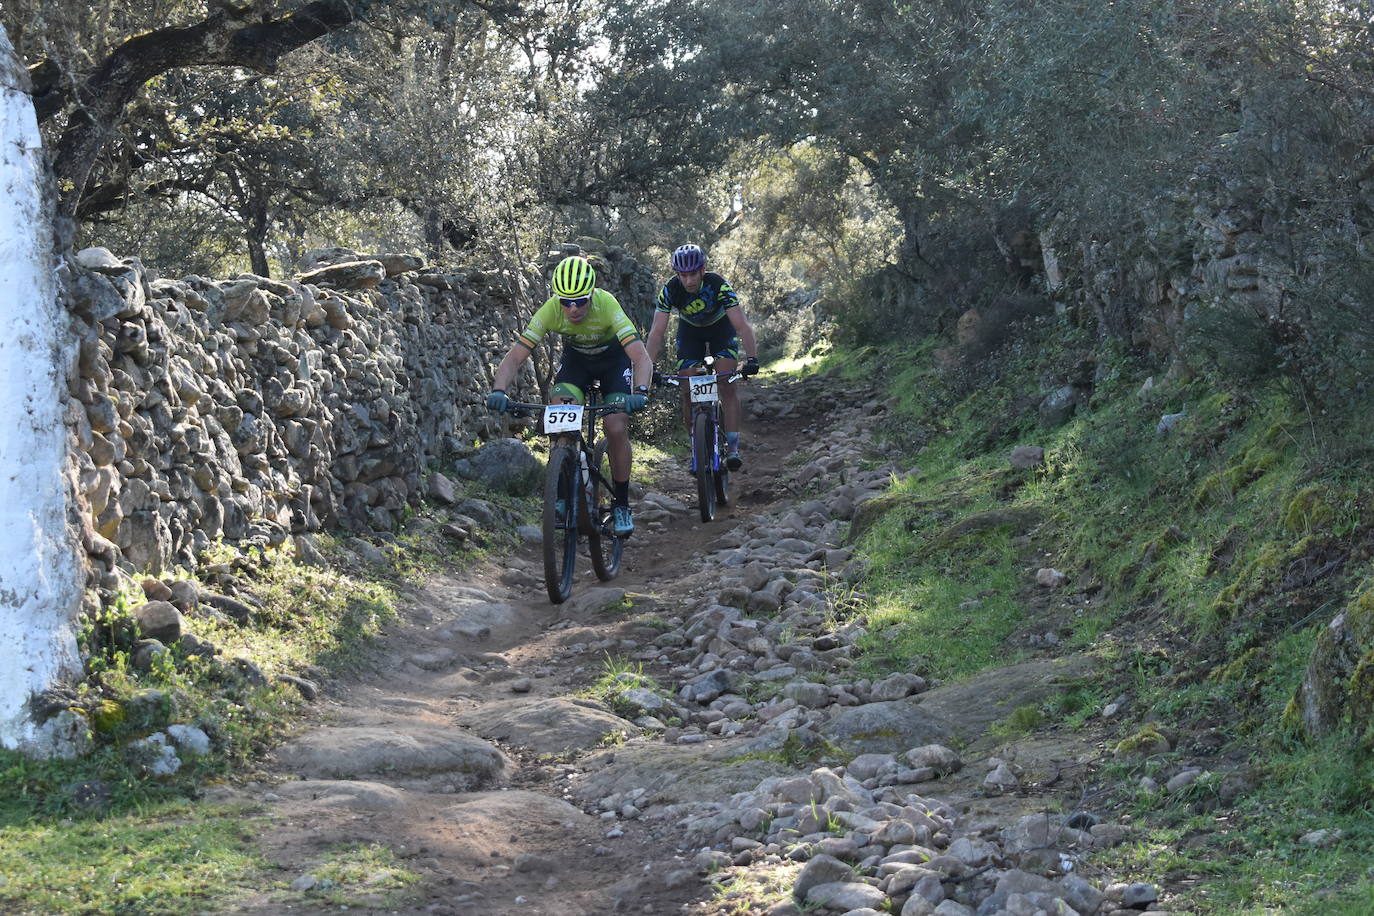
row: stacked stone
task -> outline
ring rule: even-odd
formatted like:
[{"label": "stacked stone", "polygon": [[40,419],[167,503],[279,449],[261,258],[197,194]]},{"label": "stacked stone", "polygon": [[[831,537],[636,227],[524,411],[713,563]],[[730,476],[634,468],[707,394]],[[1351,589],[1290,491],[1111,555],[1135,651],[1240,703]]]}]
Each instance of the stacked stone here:
[{"label": "stacked stone", "polygon": [[103,249],[86,249],[69,268],[66,285],[80,340],[71,374],[67,420],[75,441],[74,456],[96,586],[115,587],[114,567],[156,574],[175,566],[195,569],[200,552],[213,541],[280,545],[293,535],[335,526],[362,532],[394,529],[405,506],[420,497],[420,471],[499,431],[483,402],[493,369],[523,320],[512,302],[525,277],[474,270],[427,268],[413,255],[362,257],[341,248],[314,253],[310,271],[288,282],[244,274],[232,280],[161,279],[135,259],[118,259]]}]

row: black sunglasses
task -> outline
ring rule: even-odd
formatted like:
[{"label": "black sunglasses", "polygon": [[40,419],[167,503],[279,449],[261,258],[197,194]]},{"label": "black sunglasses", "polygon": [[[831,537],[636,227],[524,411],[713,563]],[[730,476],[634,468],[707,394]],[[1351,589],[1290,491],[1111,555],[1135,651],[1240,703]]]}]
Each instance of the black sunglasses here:
[{"label": "black sunglasses", "polygon": [[563,308],[568,309],[584,307],[590,300],[590,296],[572,298],[560,297],[560,302]]}]

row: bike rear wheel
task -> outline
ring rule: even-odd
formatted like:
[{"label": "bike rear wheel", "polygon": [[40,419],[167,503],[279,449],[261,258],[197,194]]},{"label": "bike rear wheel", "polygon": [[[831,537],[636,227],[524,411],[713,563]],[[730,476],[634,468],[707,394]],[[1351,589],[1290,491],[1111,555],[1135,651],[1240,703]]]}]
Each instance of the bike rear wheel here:
[{"label": "bike rear wheel", "polygon": [[577,547],[578,504],[581,500],[578,494],[578,460],[576,450],[568,445],[558,445],[551,448],[546,474],[543,511],[543,547],[545,584],[550,601],[555,604],[563,603],[571,593],[575,567]]},{"label": "bike rear wheel", "polygon": [[592,523],[592,532],[588,536],[588,547],[593,569],[600,580],[607,581],[618,575],[626,539],[614,536],[611,508],[614,499],[609,487],[612,480],[608,451],[608,444],[603,438],[594,451],[593,465],[600,477],[588,489],[591,495],[591,503],[587,508],[587,514]]},{"label": "bike rear wheel", "polygon": [[693,451],[696,462],[696,477],[699,501],[699,509],[700,517],[703,522],[709,522],[714,518],[716,502],[716,472],[714,467],[715,451],[709,414],[703,410],[695,415],[693,431]]}]

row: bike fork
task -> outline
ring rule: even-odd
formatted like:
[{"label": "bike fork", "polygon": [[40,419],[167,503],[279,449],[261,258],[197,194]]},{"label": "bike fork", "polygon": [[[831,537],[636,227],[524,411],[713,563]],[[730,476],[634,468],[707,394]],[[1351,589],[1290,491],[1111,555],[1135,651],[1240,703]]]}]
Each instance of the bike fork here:
[{"label": "bike fork", "polygon": [[687,430],[689,441],[692,451],[691,466],[690,470],[693,475],[698,471],[701,456],[698,455],[696,438],[695,433],[695,423],[697,414],[694,411],[690,416]]},{"label": "bike fork", "polygon": [[698,455],[696,439],[694,434],[696,414],[693,414],[689,429],[689,440],[692,450],[691,473],[696,474],[702,460],[708,460],[713,471],[720,471],[719,424],[712,419],[712,453],[706,456]]}]

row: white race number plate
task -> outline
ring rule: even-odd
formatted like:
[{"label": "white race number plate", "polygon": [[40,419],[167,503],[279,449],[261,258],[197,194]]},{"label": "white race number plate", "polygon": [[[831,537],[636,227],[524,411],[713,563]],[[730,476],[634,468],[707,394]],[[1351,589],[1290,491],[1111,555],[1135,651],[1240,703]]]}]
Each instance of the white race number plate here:
[{"label": "white race number plate", "polygon": [[714,375],[707,376],[692,377],[690,381],[691,391],[691,401],[695,403],[706,403],[718,401],[717,380]]},{"label": "white race number plate", "polygon": [[551,433],[580,430],[582,425],[583,405],[547,405],[543,417],[543,428],[545,433]]}]

